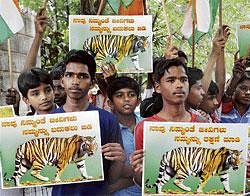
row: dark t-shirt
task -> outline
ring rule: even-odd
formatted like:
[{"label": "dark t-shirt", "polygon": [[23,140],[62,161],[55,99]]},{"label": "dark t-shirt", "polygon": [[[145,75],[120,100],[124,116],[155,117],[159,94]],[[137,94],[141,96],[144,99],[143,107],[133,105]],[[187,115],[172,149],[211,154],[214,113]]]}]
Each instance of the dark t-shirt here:
[{"label": "dark t-shirt", "polygon": [[[107,177],[108,171],[110,167],[111,162],[105,159],[103,159],[104,179],[104,181],[92,182],[86,183],[82,183],[63,185],[58,185],[53,187],[52,194],[54,196],[69,196],[92,195],[90,196],[99,195],[107,195]],[[103,145],[107,143],[120,143],[122,146],[122,142],[121,135],[119,125],[117,118],[112,114],[102,109],[96,107],[90,104],[86,111],[89,111],[96,110],[99,112],[99,116],[101,135],[101,144]],[[59,108],[55,109],[52,113],[65,113],[63,106]],[[96,167],[93,164],[92,168]]]}]

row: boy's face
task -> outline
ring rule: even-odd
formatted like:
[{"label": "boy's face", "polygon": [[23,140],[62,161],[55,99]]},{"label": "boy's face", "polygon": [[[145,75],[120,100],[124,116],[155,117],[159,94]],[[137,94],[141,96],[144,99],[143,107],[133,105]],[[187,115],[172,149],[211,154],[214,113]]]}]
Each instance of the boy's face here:
[{"label": "boy's face", "polygon": [[203,89],[201,82],[201,80],[199,80],[194,84],[193,84],[188,95],[187,101],[189,105],[193,108],[197,108],[200,104],[202,101],[204,94],[205,96],[205,91]]},{"label": "boy's face", "polygon": [[163,103],[166,102],[175,105],[183,104],[185,101],[188,95],[189,89],[188,78],[184,68],[181,66],[171,66],[164,74],[159,83],[156,83],[156,92],[160,93],[161,94],[163,99]]},{"label": "boy's face", "polygon": [[62,106],[65,103],[66,99],[66,93],[64,89],[61,85],[61,80],[53,80],[54,89],[54,93],[55,97],[54,101],[58,106]]},{"label": "boy's face", "polygon": [[219,107],[219,103],[217,99],[217,94],[213,95],[207,94],[209,95],[205,95],[199,107],[201,109],[207,113],[207,114],[211,114],[212,113]]},{"label": "boy's face", "polygon": [[79,100],[85,98],[83,97],[87,96],[91,83],[91,77],[89,73],[88,66],[84,64],[75,62],[69,62],[66,67],[66,69],[64,75],[62,79],[62,83],[61,83],[65,90],[68,97],[71,99]]},{"label": "boy's face", "polygon": [[112,110],[114,113],[118,113],[124,115],[128,115],[133,114],[136,107],[137,106],[138,106],[140,100],[139,100],[137,95],[134,90],[128,88],[124,88],[115,92],[112,97],[114,101],[110,101],[110,106]]},{"label": "boy's face", "polygon": [[38,114],[46,114],[50,112],[53,108],[54,100],[54,95],[53,90],[50,84],[41,83],[39,87],[31,89],[28,90],[27,97],[23,97],[23,99],[25,102],[25,103],[29,104],[35,109]]},{"label": "boy's face", "polygon": [[250,103],[250,80],[248,79],[249,80],[245,80],[238,84],[236,88],[234,96],[235,102],[237,102],[243,105],[247,105],[247,107]]}]

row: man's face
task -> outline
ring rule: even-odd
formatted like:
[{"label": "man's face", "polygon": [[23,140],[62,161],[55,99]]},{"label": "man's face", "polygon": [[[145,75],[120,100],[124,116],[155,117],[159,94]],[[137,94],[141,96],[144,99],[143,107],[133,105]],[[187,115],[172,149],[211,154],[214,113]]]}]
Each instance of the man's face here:
[{"label": "man's face", "polygon": [[54,89],[54,93],[55,97],[54,101],[58,106],[62,106],[65,103],[66,99],[66,93],[64,89],[61,85],[61,80],[53,80]]},{"label": "man's face", "polygon": [[188,78],[184,68],[181,66],[172,66],[166,71],[165,72],[159,83],[156,83],[156,92],[160,93],[161,94],[163,99],[163,104],[164,102],[168,102],[171,104],[176,105],[183,104],[185,101],[188,95],[189,89]]},{"label": "man's face", "polygon": [[199,107],[201,109],[207,113],[208,114],[210,114],[214,112],[219,106],[219,102],[217,100],[217,95],[211,95],[209,94],[204,96],[202,101]]},{"label": "man's face", "polygon": [[114,113],[118,113],[122,115],[128,115],[133,114],[134,111],[136,107],[139,103],[139,99],[134,90],[128,88],[124,88],[115,92],[113,96],[112,95],[113,101],[110,101],[110,105]]},{"label": "man's face", "polygon": [[66,66],[66,70],[62,79],[62,81],[61,83],[65,90],[67,95],[70,99],[78,100],[82,99],[86,96],[87,96],[91,83],[91,77],[88,70],[88,66],[84,64],[75,62],[69,62]]},{"label": "man's face", "polygon": [[235,92],[234,97],[235,102],[237,102],[243,105],[247,105],[247,107],[250,103],[250,80],[245,80],[243,81],[237,85]]},{"label": "man's face", "polygon": [[203,97],[205,94],[205,93],[202,87],[201,80],[198,80],[190,89],[190,91],[187,99],[187,103],[193,108],[197,108],[200,104],[202,101]]},{"label": "man's face", "polygon": [[41,83],[39,87],[31,89],[29,89],[27,94],[27,98],[23,97],[23,99],[26,103],[31,105],[36,111],[39,114],[46,114],[50,112],[53,108],[54,102],[54,94],[51,85],[47,84]]}]

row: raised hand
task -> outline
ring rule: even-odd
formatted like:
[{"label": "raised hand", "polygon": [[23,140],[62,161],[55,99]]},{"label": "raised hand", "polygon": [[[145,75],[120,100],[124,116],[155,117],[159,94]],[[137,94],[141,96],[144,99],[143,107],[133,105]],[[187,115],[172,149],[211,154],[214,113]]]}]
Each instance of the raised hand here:
[{"label": "raised hand", "polygon": [[35,30],[36,34],[41,35],[39,36],[43,36],[43,35],[48,24],[48,18],[45,14],[45,10],[44,8],[40,8],[37,13],[36,17],[35,18]]}]

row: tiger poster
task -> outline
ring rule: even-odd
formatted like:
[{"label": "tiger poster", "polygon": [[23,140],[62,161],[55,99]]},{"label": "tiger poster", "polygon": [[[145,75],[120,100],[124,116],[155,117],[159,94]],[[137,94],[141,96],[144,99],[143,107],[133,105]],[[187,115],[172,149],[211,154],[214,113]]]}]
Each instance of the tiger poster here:
[{"label": "tiger poster", "polygon": [[97,111],[86,111],[81,112],[41,115],[17,117],[5,118],[0,118],[0,151],[2,188],[5,189],[64,184],[73,183],[81,183],[93,181],[99,181],[104,180],[103,166],[101,148],[101,141],[99,119],[99,115]]},{"label": "tiger poster", "polygon": [[[248,22],[242,22],[236,25],[236,29],[237,39],[239,51],[240,57],[246,57],[250,58],[250,36],[249,38],[250,30],[250,21],[246,21]],[[248,65],[249,67],[250,65],[250,64]]]},{"label": "tiger poster", "polygon": [[15,116],[13,105],[8,105],[4,106],[0,106],[0,118],[13,117]]},{"label": "tiger poster", "polygon": [[195,194],[201,195],[205,194],[212,195],[220,195],[229,194],[240,195],[244,194],[246,175],[246,168],[248,136],[247,124],[220,124],[198,123],[181,123],[159,122],[144,122],[144,148],[145,150],[143,178],[143,191],[144,195],[171,195],[175,194],[180,195]]},{"label": "tiger poster", "polygon": [[110,63],[114,64],[118,73],[147,73],[153,71],[152,66],[152,16],[148,15],[142,16],[105,16],[83,15],[71,15],[69,18],[69,49],[78,49],[85,50],[95,58],[97,65],[97,72],[102,72],[102,69],[105,64]]}]

